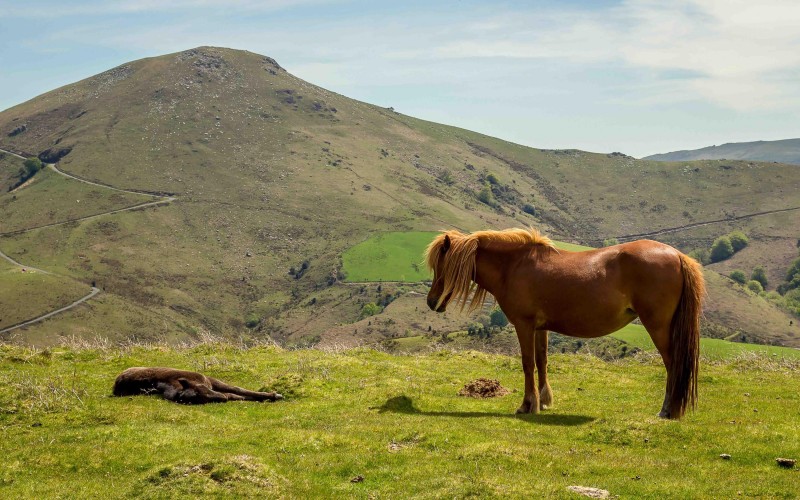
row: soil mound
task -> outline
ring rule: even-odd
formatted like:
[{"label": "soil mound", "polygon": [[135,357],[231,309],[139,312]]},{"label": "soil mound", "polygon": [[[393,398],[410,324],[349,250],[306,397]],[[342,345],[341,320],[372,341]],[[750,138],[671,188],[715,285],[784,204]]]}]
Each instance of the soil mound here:
[{"label": "soil mound", "polygon": [[463,396],[479,398],[487,398],[503,396],[509,393],[510,391],[502,386],[499,381],[492,379],[480,378],[466,384],[459,392],[459,395]]}]

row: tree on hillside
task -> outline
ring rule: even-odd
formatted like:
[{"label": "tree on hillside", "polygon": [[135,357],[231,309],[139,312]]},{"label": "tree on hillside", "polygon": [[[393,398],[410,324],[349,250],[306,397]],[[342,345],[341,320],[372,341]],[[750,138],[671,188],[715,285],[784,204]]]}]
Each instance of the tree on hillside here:
[{"label": "tree on hillside", "polygon": [[755,280],[750,280],[752,281],[748,281],[746,286],[753,292],[758,294],[764,291],[763,287],[761,283]]},{"label": "tree on hillside", "polygon": [[29,179],[35,175],[38,171],[42,169],[42,160],[35,157],[28,158],[22,165],[25,169],[25,177]]},{"label": "tree on hillside", "polygon": [[499,307],[495,307],[490,314],[490,325],[498,327],[504,327],[508,325],[509,321],[504,313]]},{"label": "tree on hillside", "polygon": [[732,245],[734,252],[738,252],[747,246],[749,242],[749,238],[741,231],[732,231],[728,236]]},{"label": "tree on hillside", "polygon": [[746,276],[744,272],[740,270],[733,270],[729,276],[730,278],[738,283],[743,285],[745,284],[747,280]]},{"label": "tree on hillside", "polygon": [[751,274],[751,279],[759,282],[762,286],[762,287],[766,288],[768,284],[766,273],[764,268],[760,266],[754,268]]},{"label": "tree on hillside", "polygon": [[734,250],[730,240],[727,236],[723,236],[716,239],[711,247],[710,260],[713,263],[722,261],[727,259],[734,254]]}]

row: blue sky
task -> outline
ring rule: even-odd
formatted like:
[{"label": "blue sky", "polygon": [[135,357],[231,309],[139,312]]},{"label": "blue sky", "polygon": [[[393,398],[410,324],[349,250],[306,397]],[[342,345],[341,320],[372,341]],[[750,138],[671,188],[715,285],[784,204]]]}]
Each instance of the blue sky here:
[{"label": "blue sky", "polygon": [[4,109],[48,91],[134,59],[174,52],[202,45],[233,47],[271,56],[293,74],[330,90],[418,117],[471,129],[523,144],[545,148],[574,148],[602,152],[621,151],[636,156],[745,140],[800,138],[800,1],[676,0],[478,2],[474,1],[218,0],[0,1],[0,109]]}]

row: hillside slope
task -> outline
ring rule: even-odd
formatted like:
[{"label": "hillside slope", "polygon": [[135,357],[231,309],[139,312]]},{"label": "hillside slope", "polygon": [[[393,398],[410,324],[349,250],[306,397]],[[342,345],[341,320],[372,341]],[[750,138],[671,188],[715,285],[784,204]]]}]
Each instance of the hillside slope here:
[{"label": "hillside slope", "polygon": [[[231,335],[271,336],[285,343],[309,342],[331,332],[358,342],[365,330],[357,327],[363,304],[410,293],[403,285],[360,288],[341,283],[341,254],[380,231],[429,231],[452,227],[468,230],[532,225],[563,241],[599,244],[602,240],[681,225],[800,206],[800,169],[782,164],[707,161],[681,165],[636,160],[625,155],[528,148],[461,129],[423,121],[335,94],[293,77],[267,56],[229,49],[202,47],[178,53],[136,61],[50,92],[0,113],[0,148],[39,156],[73,176],[128,190],[177,197],[170,205],[0,237],[0,249],[15,259],[100,286],[104,292],[84,308],[26,330],[25,338],[42,341],[64,335],[146,339],[193,338],[204,330]],[[381,316],[382,336],[405,335],[391,316]],[[777,227],[768,237],[789,240],[798,236],[790,224]],[[704,226],[703,244],[714,237],[714,226]],[[454,319],[448,328],[461,329],[471,320]],[[433,329],[427,320],[403,322]],[[11,205],[2,194],[0,208]]]},{"label": "hillside slope", "polygon": [[683,161],[711,159],[769,161],[790,164],[800,165],[800,139],[788,139],[773,141],[760,141],[733,143],[728,143],[717,146],[711,146],[694,150],[684,150],[652,155],[642,158],[647,160],[668,161]]}]

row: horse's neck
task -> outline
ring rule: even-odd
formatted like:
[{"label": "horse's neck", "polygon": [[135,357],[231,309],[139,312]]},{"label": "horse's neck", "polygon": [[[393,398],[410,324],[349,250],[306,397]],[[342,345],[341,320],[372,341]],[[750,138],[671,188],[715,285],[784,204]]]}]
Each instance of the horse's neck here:
[{"label": "horse's neck", "polygon": [[506,275],[506,271],[511,263],[524,255],[530,254],[531,250],[530,246],[510,245],[500,245],[496,243],[485,247],[479,246],[476,256],[476,275],[474,281],[480,286],[484,288],[495,297],[505,289]]}]

